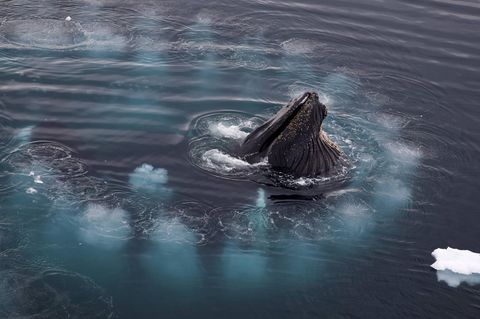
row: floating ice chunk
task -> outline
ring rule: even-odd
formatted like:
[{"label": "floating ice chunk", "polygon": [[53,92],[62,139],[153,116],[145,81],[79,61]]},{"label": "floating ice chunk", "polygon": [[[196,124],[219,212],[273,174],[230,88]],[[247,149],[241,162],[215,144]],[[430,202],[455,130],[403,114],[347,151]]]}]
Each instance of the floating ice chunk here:
[{"label": "floating ice chunk", "polygon": [[135,189],[139,190],[141,189],[145,190],[154,191],[164,187],[164,186],[168,181],[168,172],[166,169],[160,168],[155,169],[152,165],[148,164],[143,164],[135,169],[129,176],[129,182],[131,186]]},{"label": "floating ice chunk", "polygon": [[69,16],[68,16],[64,19],[67,21],[71,21],[73,19]]},{"label": "floating ice chunk", "polygon": [[466,275],[456,273],[449,270],[440,270],[442,271],[437,271],[437,280],[440,281],[444,281],[448,285],[451,287],[455,288],[459,286],[460,284],[464,282],[472,286],[480,284],[480,274],[476,274]]},{"label": "floating ice chunk", "polygon": [[480,274],[480,254],[467,250],[461,250],[448,247],[444,249],[439,248],[433,251],[432,255],[437,261],[430,266],[437,270],[449,270],[456,273],[465,275],[469,275],[475,273]]},{"label": "floating ice chunk", "polygon": [[26,193],[29,194],[36,194],[38,191],[34,188],[30,187],[26,189]]},{"label": "floating ice chunk", "polygon": [[28,175],[28,176],[32,176],[31,177],[35,176],[35,175],[34,171],[30,171]]}]

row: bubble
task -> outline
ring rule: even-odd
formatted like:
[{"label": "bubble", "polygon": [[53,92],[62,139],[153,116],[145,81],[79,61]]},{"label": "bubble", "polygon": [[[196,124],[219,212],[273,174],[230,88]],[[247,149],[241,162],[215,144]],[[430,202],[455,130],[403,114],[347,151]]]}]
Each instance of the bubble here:
[{"label": "bubble", "polygon": [[17,20],[7,21],[0,26],[0,32],[6,39],[15,44],[23,46],[43,48],[46,49],[64,49],[73,48],[83,44],[87,40],[87,36],[80,24],[75,22],[62,20],[44,19],[32,19],[30,20]]},{"label": "bubble", "polygon": [[129,179],[129,183],[134,189],[141,190],[153,191],[160,190],[164,189],[165,185],[168,181],[168,170],[161,168],[155,168],[149,164],[143,164],[138,167],[130,174]]},{"label": "bubble", "polygon": [[400,142],[395,142],[389,141],[385,142],[384,146],[388,152],[391,157],[396,161],[402,162],[404,163],[415,164],[421,156],[420,148],[408,145]]},{"label": "bubble", "polygon": [[132,234],[129,225],[129,215],[122,207],[116,207],[110,208],[104,205],[95,203],[89,203],[83,213],[78,216],[78,225],[80,228],[80,235],[83,241],[92,245],[115,246],[122,244],[122,240],[127,238]]},{"label": "bubble", "polygon": [[312,41],[303,39],[299,39],[293,38],[295,39],[290,39],[285,41],[280,44],[283,49],[289,54],[305,54],[312,53],[314,50],[316,46]]},{"label": "bubble", "polygon": [[109,318],[113,316],[113,307],[112,298],[106,295],[103,290],[90,279],[79,274],[62,270],[48,269],[43,269],[23,263],[2,259],[2,266],[0,270],[0,310],[3,316],[10,318],[60,318],[64,317],[79,318]]}]

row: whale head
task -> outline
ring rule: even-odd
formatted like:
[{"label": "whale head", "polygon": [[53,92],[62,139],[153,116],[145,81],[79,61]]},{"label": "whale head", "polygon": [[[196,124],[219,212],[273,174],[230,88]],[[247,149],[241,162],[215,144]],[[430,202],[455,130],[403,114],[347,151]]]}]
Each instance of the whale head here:
[{"label": "whale head", "polygon": [[249,162],[255,162],[266,157],[272,169],[298,177],[312,177],[327,174],[337,163],[342,154],[340,150],[328,137],[322,130],[322,125],[327,115],[327,107],[319,101],[318,93],[313,92],[307,92],[299,97],[292,100],[274,116],[247,136],[241,147],[241,156]]}]

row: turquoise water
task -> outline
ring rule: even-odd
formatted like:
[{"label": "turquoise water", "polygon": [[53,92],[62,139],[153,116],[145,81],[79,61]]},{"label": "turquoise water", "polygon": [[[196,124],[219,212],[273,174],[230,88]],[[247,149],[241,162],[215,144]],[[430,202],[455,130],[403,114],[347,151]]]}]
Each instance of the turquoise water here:
[{"label": "turquoise water", "polygon": [[[5,2],[0,9],[0,316],[7,318],[338,318],[478,318],[480,303],[478,278],[433,271],[431,251],[448,246],[478,251],[478,170],[479,142],[477,110],[480,57],[477,50],[480,7],[475,2],[423,1],[350,2],[272,1],[207,2],[79,1]],[[332,177],[295,179],[272,173],[265,162],[250,164],[235,156],[235,150],[248,133],[305,90],[316,90],[330,111],[323,128],[345,153],[350,162]]]}]

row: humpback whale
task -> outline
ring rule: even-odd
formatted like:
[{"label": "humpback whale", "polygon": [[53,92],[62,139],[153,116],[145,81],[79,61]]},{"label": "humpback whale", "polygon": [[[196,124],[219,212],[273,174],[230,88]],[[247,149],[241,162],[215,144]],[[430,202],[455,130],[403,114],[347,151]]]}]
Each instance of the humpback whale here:
[{"label": "humpback whale", "polygon": [[274,116],[247,136],[240,148],[239,154],[242,158],[251,163],[257,162],[266,157],[273,170],[288,174],[297,177],[306,177],[325,176],[334,169],[341,160],[343,154],[338,146],[334,144],[322,129],[322,124],[327,115],[327,107],[319,101],[318,94],[314,92],[307,92],[297,98],[292,100]]}]

